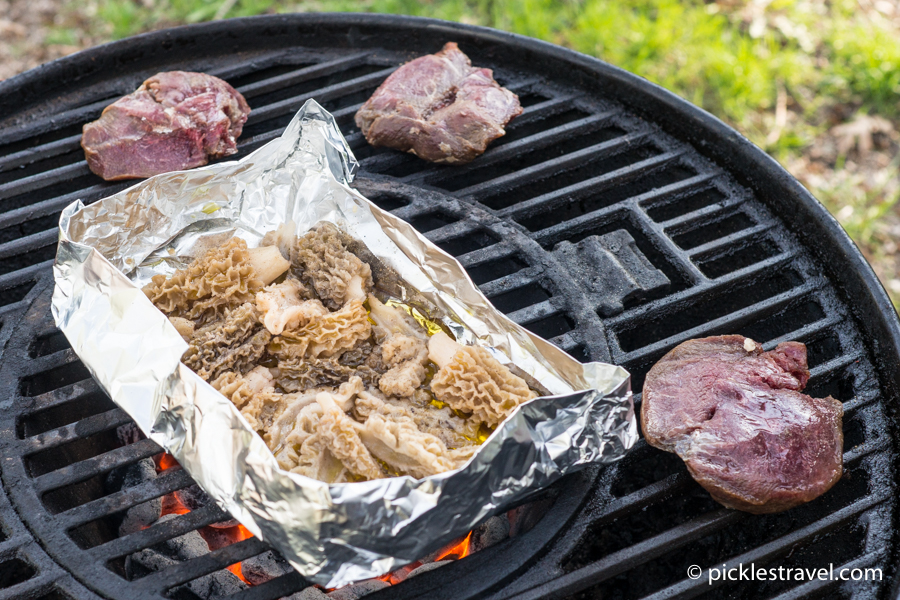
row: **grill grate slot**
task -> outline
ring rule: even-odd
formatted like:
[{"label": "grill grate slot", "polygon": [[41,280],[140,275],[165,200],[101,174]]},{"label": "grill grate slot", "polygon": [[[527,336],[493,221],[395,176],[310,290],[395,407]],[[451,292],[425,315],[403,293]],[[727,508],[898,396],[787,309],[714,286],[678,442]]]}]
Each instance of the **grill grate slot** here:
[{"label": "grill grate slot", "polygon": [[75,383],[90,379],[91,375],[85,366],[79,362],[73,362],[25,377],[20,380],[20,394],[25,397],[41,395]]},{"label": "grill grate slot", "polygon": [[669,164],[654,172],[649,172],[639,179],[608,189],[599,189],[588,197],[556,206],[557,202],[540,207],[525,218],[516,220],[530,231],[539,231],[588,214],[656,189],[682,181],[696,175],[693,170],[677,164]]},{"label": "grill grate slot", "polygon": [[29,358],[35,358],[51,354],[71,348],[64,334],[60,330],[56,330],[36,337],[29,349]]},{"label": "grill grate slot", "polygon": [[721,219],[695,228],[687,232],[674,235],[672,239],[677,245],[686,250],[694,249],[714,241],[747,229],[755,224],[752,218],[747,214],[740,212]]},{"label": "grill grate slot", "polygon": [[514,321],[518,322],[537,335],[546,339],[551,339],[574,330],[575,326],[574,320],[567,315],[562,313],[557,313],[549,316],[532,321],[517,319],[514,314],[509,315]]},{"label": "grill grate slot", "polygon": [[34,436],[81,420],[114,409],[115,405],[104,393],[97,391],[79,396],[71,401],[34,412],[24,414],[18,420],[18,434],[21,439]]},{"label": "grill grate slot", "polygon": [[436,210],[418,215],[407,220],[410,224],[421,233],[425,233],[454,223],[459,220],[455,217],[451,216],[440,210]]},{"label": "grill grate slot", "polygon": [[464,235],[436,243],[439,247],[453,256],[457,256],[461,255],[485,248],[499,241],[492,236],[487,230],[482,229],[478,229]]},{"label": "grill grate slot", "polygon": [[[825,317],[825,313],[819,304],[813,300],[807,299],[752,324],[743,326],[738,330],[740,334],[763,343],[767,342],[820,320]],[[810,368],[816,366],[810,363]]]},{"label": "grill grate slot", "polygon": [[726,200],[726,196],[714,188],[709,188],[684,197],[670,197],[654,203],[647,207],[647,213],[654,221],[662,223],[705,208],[715,207]]},{"label": "grill grate slot", "polygon": [[679,310],[657,315],[653,327],[634,327],[617,333],[620,345],[626,352],[643,348],[677,334],[710,324],[715,320],[725,316],[737,314],[743,309],[791,291],[802,283],[802,278],[796,273],[789,271],[785,273],[771,275],[755,281],[746,281],[727,293],[702,299],[698,299],[690,305],[686,305]]},{"label": "grill grate slot", "polygon": [[[584,131],[586,122],[599,120],[590,117],[540,134],[536,134],[529,140],[523,140],[523,150],[512,158],[490,166],[484,166],[480,161],[461,177],[455,177],[451,167],[442,169],[438,175],[427,180],[429,184],[454,192],[469,187],[507,176],[550,160],[594,146],[600,143],[622,137],[624,132],[620,129],[612,127],[591,131]],[[489,158],[490,154],[486,153],[485,159]]]},{"label": "grill grate slot", "polygon": [[511,255],[497,258],[485,263],[466,267],[467,272],[476,285],[481,285],[513,274],[523,269],[527,268],[527,264],[522,259],[515,255]]},{"label": "grill grate slot", "polygon": [[29,580],[37,574],[36,570],[26,562],[18,558],[0,562],[0,589],[10,588],[11,587]]},{"label": "grill grate slot", "polygon": [[[589,112],[576,108],[567,108],[561,112],[555,112],[538,120],[530,120],[526,116],[545,107],[558,110],[567,99],[558,100],[550,99],[525,108],[525,112],[511,122],[505,135],[491,143],[491,150],[499,148],[522,139],[549,131],[581,120],[591,116]],[[617,135],[621,135],[622,131],[618,130]],[[442,186],[446,189],[454,189]]]},{"label": "grill grate slot", "polygon": [[489,299],[494,306],[503,313],[511,313],[517,310],[543,302],[550,299],[551,295],[542,287],[536,283],[532,283],[528,285],[497,294],[488,296]]},{"label": "grill grate slot", "polygon": [[28,283],[17,285],[0,290],[0,307],[7,306],[23,300],[34,286],[34,282],[28,282]]},{"label": "grill grate slot", "polygon": [[779,248],[775,242],[767,238],[763,238],[744,245],[738,245],[726,248],[723,253],[711,258],[697,260],[697,266],[708,278],[714,279],[750,266],[775,256],[779,252]]},{"label": "grill grate slot", "polygon": [[[115,429],[123,421],[128,422],[119,408],[87,417],[75,423],[49,431],[53,433],[61,432],[54,438],[60,442],[53,445],[53,447],[39,450],[26,457],[25,464],[28,474],[36,479],[46,474],[95,457],[106,450],[114,448],[118,445]],[[73,437],[72,433],[83,429],[87,432],[82,435]]]},{"label": "grill grate slot", "polygon": [[[558,159],[547,161],[513,174],[460,190],[459,195],[471,195],[487,206],[496,209],[505,209],[532,199],[602,174],[607,176],[611,173],[631,166],[628,172],[635,171],[635,164],[660,154],[659,150],[649,144],[633,147],[643,135],[628,134],[564,156]],[[521,213],[524,206],[515,206],[515,213]],[[508,195],[513,189],[517,193]]]}]

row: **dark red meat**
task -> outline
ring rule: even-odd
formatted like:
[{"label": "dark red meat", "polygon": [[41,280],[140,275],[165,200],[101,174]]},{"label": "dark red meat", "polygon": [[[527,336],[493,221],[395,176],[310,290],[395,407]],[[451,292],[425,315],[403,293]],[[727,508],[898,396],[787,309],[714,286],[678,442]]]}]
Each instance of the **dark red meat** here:
[{"label": "dark red meat", "polygon": [[225,81],[203,73],[173,71],[160,73],[148,79],[134,92],[106,107],[99,120],[86,124],[83,129],[82,144],[89,166],[94,173],[107,180],[141,178],[171,171],[187,169],[207,164],[209,158],[228,156],[237,152],[236,142],[251,111],[243,96]]},{"label": "dark red meat", "polygon": [[458,49],[457,44],[449,42],[437,54],[424,56],[407,63],[391,74],[356,114],[356,122],[370,144],[407,151],[432,162],[460,164],[468,163],[483,152],[491,141],[505,134],[504,128],[510,120],[523,112],[517,96],[494,81],[491,69],[473,67],[468,57]]},{"label": "dark red meat", "polygon": [[722,505],[758,514],[781,511],[812,500],[828,490],[842,475],[842,404],[833,398],[817,399],[800,393],[809,378],[805,344],[786,341],[767,353],[753,340],[736,335],[691,340],[678,346],[662,358],[648,373],[642,393],[641,422],[645,437],[651,445],[677,454],[684,460],[692,476]]}]

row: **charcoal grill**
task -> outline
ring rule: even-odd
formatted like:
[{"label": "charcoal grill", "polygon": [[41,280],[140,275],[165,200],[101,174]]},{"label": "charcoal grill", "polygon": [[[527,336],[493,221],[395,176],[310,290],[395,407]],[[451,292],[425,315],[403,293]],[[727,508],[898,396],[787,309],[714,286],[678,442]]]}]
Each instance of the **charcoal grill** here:
[{"label": "charcoal grill", "polygon": [[[743,333],[771,348],[782,340],[801,340],[809,346],[812,395],[831,394],[845,403],[845,476],[828,495],[780,515],[754,516],[722,509],[691,480],[679,459],[640,443],[626,459],[612,467],[577,472],[542,494],[547,513],[531,530],[474,555],[367,597],[376,600],[391,598],[570,598],[897,598],[896,425],[900,332],[895,312],[867,263],[838,225],[812,196],[765,154],[712,116],[638,77],[586,56],[513,34],[425,19],[392,16],[307,14],[239,19],[161,31],[87,50],[0,83],[0,450],[0,599],[161,599],[174,587],[267,550],[267,544],[252,538],[132,582],[123,577],[123,556],[227,517],[211,505],[126,537],[116,537],[115,517],[131,506],[192,484],[185,472],[167,471],[154,481],[108,495],[101,484],[105,473],[161,451],[147,439],[123,447],[114,431],[130,419],[102,394],[52,323],[49,309],[58,212],[75,198],[90,203],[130,184],[103,182],[89,172],[78,144],[82,124],[96,118],[104,106],[162,69],[207,71],[229,80],[254,108],[239,145],[242,156],[277,136],[306,98],[315,98],[333,113],[362,165],[356,186],[378,205],[409,221],[464,264],[475,282],[508,316],[583,360],[611,361],[630,369],[637,392],[650,365],[682,340],[721,333]],[[436,167],[405,154],[369,147],[352,122],[356,109],[391,71],[410,58],[436,50],[453,40],[479,64],[494,68],[498,81],[518,93],[526,110],[482,157],[466,167]],[[880,568],[882,582],[708,583],[686,578],[688,565],[706,567],[754,562],[757,566]],[[234,600],[274,600],[308,585],[295,573],[233,595]]]}]

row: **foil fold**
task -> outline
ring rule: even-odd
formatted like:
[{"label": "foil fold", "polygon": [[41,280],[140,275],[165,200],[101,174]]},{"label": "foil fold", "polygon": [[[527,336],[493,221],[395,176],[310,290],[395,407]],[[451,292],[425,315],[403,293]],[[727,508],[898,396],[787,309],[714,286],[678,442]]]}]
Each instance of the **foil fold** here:
[{"label": "foil fold", "polygon": [[[584,465],[619,460],[638,439],[628,373],[620,367],[599,363],[583,364],[514,323],[492,307],[457,262],[401,220],[375,206],[349,186],[358,165],[331,115],[310,99],[280,136],[241,160],[156,176],[86,207],[78,200],[62,212],[52,308],[54,319],[101,387],[130,415],[145,434],[166,449],[216,502],[256,535],[274,546],[308,580],[332,588],[387,573],[430,553],[474,528],[484,519]],[[330,485],[282,470],[261,438],[253,431],[233,404],[179,361],[188,345],[140,289],[154,274],[170,274],[210,248],[238,235],[254,248],[265,233],[292,219],[300,234],[323,219],[338,225],[402,278],[401,294],[422,299],[433,307],[463,343],[483,346],[504,363],[512,363],[548,393],[518,408],[461,469],[417,480],[409,477]]]}]

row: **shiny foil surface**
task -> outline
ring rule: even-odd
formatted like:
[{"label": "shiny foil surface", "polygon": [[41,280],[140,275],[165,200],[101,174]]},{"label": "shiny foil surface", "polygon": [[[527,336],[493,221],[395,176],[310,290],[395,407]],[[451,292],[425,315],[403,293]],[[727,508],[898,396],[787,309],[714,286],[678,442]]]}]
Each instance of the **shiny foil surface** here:
[{"label": "shiny foil surface", "polygon": [[[628,373],[620,367],[598,363],[583,364],[513,322],[492,307],[456,261],[401,220],[375,206],[348,186],[358,165],[330,114],[310,99],[279,137],[241,160],[156,176],[86,207],[78,200],[62,212],[52,308],[54,319],[90,372],[111,398],[131,416],[147,436],[169,451],[213,499],[256,535],[271,544],[308,580],[332,588],[384,574],[426,555],[474,528],[484,519],[585,464],[617,461],[637,441],[637,433]],[[154,274],[168,274],[236,235],[255,248],[265,233],[293,220],[300,235],[322,219],[337,224],[401,277],[398,296],[427,303],[463,344],[483,346],[503,363],[510,363],[547,394],[519,407],[494,433],[463,468],[421,479],[402,477],[331,485],[280,469],[272,453],[231,402],[179,361],[188,345],[140,289]]]}]

